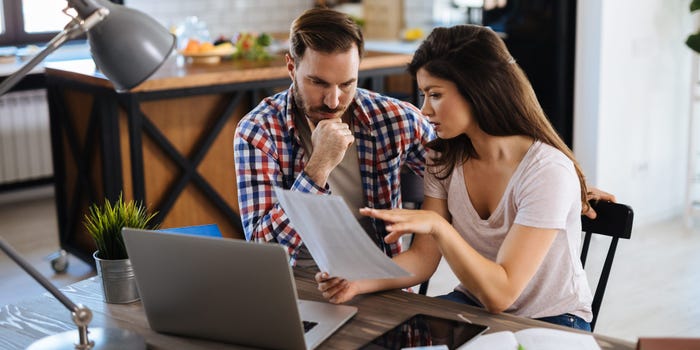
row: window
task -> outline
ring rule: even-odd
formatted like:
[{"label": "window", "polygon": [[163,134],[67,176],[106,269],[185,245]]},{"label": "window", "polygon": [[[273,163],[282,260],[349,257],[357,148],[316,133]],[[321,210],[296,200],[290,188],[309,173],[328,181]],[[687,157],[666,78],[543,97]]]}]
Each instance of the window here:
[{"label": "window", "polygon": [[24,33],[32,34],[52,32],[59,32],[70,21],[70,17],[62,12],[67,3],[65,1],[47,0],[22,0],[23,27]]},{"label": "window", "polygon": [[4,5],[4,1],[0,0],[0,36],[4,34],[5,32],[4,14],[3,9]]},{"label": "window", "polygon": [[[23,45],[34,43],[48,42],[52,38],[70,21],[69,17],[61,11],[67,6],[67,1],[57,0],[0,0],[0,41],[0,45]],[[123,0],[113,0],[112,2],[123,4]]]},{"label": "window", "polygon": [[[0,36],[0,45],[22,45],[32,43],[47,42],[54,36],[69,22],[70,18],[61,11],[65,6],[66,2],[62,1],[40,0],[1,0],[3,4],[2,9],[2,16],[3,30]],[[57,24],[60,20],[63,24]],[[37,22],[43,22],[39,25]]]}]

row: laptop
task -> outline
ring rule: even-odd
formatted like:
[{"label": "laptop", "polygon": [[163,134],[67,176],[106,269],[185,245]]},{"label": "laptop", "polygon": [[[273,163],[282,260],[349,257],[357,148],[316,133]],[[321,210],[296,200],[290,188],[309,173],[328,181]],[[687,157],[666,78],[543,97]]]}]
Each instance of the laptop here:
[{"label": "laptop", "polygon": [[158,332],[263,348],[313,349],[357,313],[357,307],[297,299],[296,288],[286,249],[279,244],[261,244],[232,239],[124,228],[122,233],[134,271],[142,302],[150,327]]}]

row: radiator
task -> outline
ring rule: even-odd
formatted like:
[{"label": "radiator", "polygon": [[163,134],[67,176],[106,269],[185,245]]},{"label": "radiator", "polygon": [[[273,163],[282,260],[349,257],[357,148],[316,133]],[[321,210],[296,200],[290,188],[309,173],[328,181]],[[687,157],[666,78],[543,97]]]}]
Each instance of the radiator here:
[{"label": "radiator", "polygon": [[9,184],[44,178],[52,176],[52,166],[48,106],[45,90],[29,90],[10,93],[0,97],[0,184]]}]

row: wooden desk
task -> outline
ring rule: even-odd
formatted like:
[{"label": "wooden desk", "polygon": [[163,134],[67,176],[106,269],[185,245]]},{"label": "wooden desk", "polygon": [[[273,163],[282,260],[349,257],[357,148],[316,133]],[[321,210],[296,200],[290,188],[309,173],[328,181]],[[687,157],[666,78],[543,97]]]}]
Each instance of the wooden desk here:
[{"label": "wooden desk", "polygon": [[[91,59],[47,63],[45,69],[49,103],[57,214],[61,247],[91,264],[95,245],[81,223],[90,203],[104,203],[104,197],[114,201],[122,191],[125,199],[141,201],[158,214],[155,219],[164,228],[217,223],[225,237],[242,238],[243,234],[238,208],[233,150],[233,134],[238,121],[265,97],[290,86],[291,82],[282,55],[267,61],[230,60],[215,64],[183,64],[180,57],[173,56],[151,78],[129,91],[116,94],[111,83],[97,70]],[[412,82],[404,70],[412,55],[368,52],[360,64],[358,85],[379,92],[401,88],[412,90]],[[393,76],[404,82],[399,86],[391,86]]]},{"label": "wooden desk", "polygon": [[[390,291],[376,294],[360,296],[348,304],[359,307],[358,314],[322,344],[319,349],[354,349],[366,343],[415,313],[424,313],[456,319],[456,314],[461,313],[473,322],[490,326],[489,332],[508,330],[514,331],[531,327],[541,327],[569,329],[546,323],[509,315],[493,315],[476,308],[430,297],[398,291]],[[91,278],[62,289],[74,302],[83,304],[92,309],[94,316],[90,327],[115,327],[132,330],[142,335],[151,349],[240,349],[238,346],[202,340],[159,334],[150,329],[140,302],[123,305],[102,303],[101,285],[96,278]],[[46,295],[19,304],[4,306],[0,312],[0,349],[23,349],[36,340],[46,336],[70,330],[77,329],[70,319],[69,312],[56,300]],[[314,300],[323,300],[312,279],[312,273],[301,270],[295,271],[299,298]],[[635,349],[634,343],[599,335],[594,335],[602,349]]]}]

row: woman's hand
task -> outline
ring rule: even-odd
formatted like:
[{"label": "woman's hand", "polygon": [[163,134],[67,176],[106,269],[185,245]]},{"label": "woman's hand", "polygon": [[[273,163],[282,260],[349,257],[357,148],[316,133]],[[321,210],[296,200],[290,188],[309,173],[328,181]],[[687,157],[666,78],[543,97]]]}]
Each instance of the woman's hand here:
[{"label": "woman's hand", "polygon": [[[614,195],[606,192],[594,187],[588,187],[587,198],[588,201],[596,201],[601,200],[605,201],[616,202],[616,199]],[[588,206],[588,210],[582,213],[584,215],[591,219],[595,219],[597,216],[597,214],[593,208]]]},{"label": "woman's hand", "polygon": [[315,279],[318,285],[318,290],[322,292],[322,296],[327,299],[330,303],[339,304],[350,300],[358,294],[356,283],[347,280],[339,277],[331,277],[325,272],[319,272],[315,274]]},{"label": "woman's hand", "polygon": [[385,238],[386,243],[392,243],[397,241],[401,235],[409,233],[437,235],[440,231],[440,227],[445,224],[449,224],[445,219],[434,211],[426,210],[391,209],[385,210],[366,208],[360,208],[360,214],[383,220],[387,223],[385,228],[389,233]]}]

